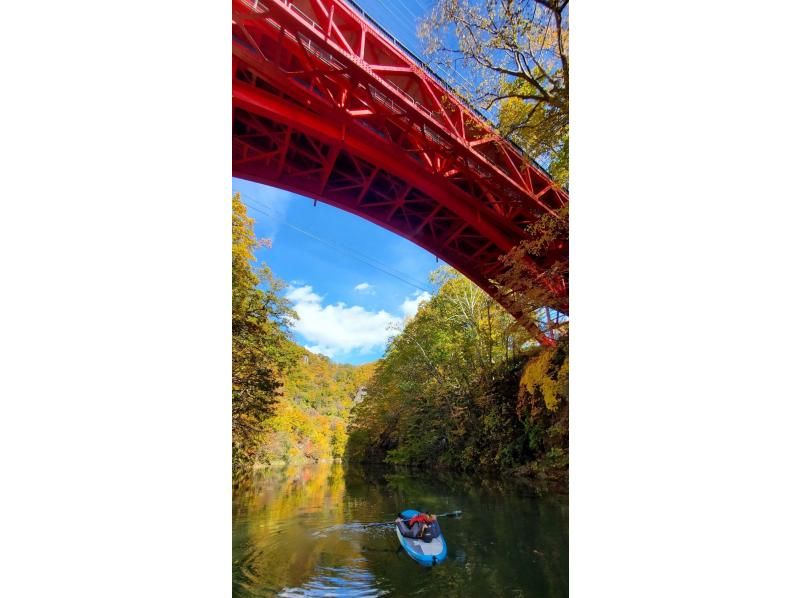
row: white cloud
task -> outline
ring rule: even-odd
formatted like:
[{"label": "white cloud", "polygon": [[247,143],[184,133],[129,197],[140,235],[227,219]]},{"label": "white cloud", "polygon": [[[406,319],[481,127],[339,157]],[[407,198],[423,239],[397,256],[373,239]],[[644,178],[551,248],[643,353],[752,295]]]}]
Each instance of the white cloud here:
[{"label": "white cloud", "polygon": [[375,293],[374,286],[366,282],[358,283],[354,288],[355,291],[362,293],[374,295]]},{"label": "white cloud", "polygon": [[[310,351],[332,357],[336,354],[347,353],[356,350],[365,353],[378,348],[383,348],[390,337],[395,333],[401,319],[383,310],[374,312],[357,305],[349,306],[342,302],[334,304],[323,305],[322,298],[314,292],[310,285],[297,288],[290,288],[286,296],[292,302],[299,317],[294,329],[313,344],[306,347]],[[390,331],[390,326],[396,328]]]},{"label": "white cloud", "polygon": [[322,299],[319,295],[313,293],[313,289],[309,284],[301,287],[296,287],[290,286],[289,291],[286,295],[286,298],[293,303],[320,303]]},{"label": "white cloud", "polygon": [[294,329],[310,343],[304,347],[312,352],[325,355],[331,358],[355,351],[362,353],[384,348],[390,337],[394,336],[402,327],[404,322],[414,315],[422,302],[431,299],[430,293],[417,291],[412,297],[406,297],[399,309],[403,316],[393,315],[384,310],[370,311],[359,305],[349,306],[342,302],[325,305],[321,296],[314,292],[310,284],[299,287],[289,286],[286,298],[293,304],[298,316]]},{"label": "white cloud", "polygon": [[407,297],[403,302],[400,308],[405,318],[412,318],[417,312],[422,302],[431,300],[431,294],[426,291],[416,291],[412,297]]},{"label": "white cloud", "polygon": [[332,359],[334,358],[336,351],[333,347],[327,347],[320,345],[304,345],[304,348],[312,353],[324,355]]}]

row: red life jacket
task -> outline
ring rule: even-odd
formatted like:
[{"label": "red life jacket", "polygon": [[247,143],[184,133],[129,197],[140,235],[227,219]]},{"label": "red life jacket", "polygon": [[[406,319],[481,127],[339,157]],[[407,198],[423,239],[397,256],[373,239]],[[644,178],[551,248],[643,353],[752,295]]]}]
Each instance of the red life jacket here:
[{"label": "red life jacket", "polygon": [[421,514],[416,515],[410,519],[408,525],[411,526],[418,522],[421,523],[429,523],[433,520],[428,515],[420,513]]}]

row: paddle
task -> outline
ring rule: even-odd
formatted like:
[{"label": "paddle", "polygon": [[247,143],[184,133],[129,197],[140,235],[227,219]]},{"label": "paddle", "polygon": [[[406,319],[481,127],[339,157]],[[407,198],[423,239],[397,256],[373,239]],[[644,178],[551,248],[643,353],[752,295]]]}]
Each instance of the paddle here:
[{"label": "paddle", "polygon": [[[458,510],[452,512],[437,514],[437,518],[454,517],[460,517],[464,511]],[[388,525],[395,525],[395,520],[390,522],[384,522],[370,523],[362,524],[363,527],[383,526]]]}]

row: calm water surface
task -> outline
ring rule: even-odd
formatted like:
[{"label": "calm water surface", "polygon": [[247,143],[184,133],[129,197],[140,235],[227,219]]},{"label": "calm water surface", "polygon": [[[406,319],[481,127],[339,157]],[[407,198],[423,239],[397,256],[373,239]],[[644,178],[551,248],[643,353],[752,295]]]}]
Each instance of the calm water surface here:
[{"label": "calm water surface", "polygon": [[[453,476],[329,464],[261,471],[235,484],[233,510],[233,595],[237,597],[266,596],[524,596],[559,597],[568,595],[568,496],[524,482],[493,480],[477,476]],[[462,509],[461,518],[444,518],[440,522],[449,549],[445,562],[429,569],[416,564],[400,547],[393,526],[364,527],[364,523],[390,521],[405,507],[441,513]]]}]

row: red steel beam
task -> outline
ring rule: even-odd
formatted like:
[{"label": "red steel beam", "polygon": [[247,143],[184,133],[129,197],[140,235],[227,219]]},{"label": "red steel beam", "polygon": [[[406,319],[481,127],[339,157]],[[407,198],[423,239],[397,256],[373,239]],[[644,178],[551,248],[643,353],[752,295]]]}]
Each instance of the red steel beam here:
[{"label": "red steel beam", "polygon": [[[354,30],[363,28],[369,34],[366,38],[375,55],[380,54],[383,60],[392,60],[392,65],[366,61],[332,39],[327,38],[322,28],[301,8],[303,1],[273,0],[259,3],[260,12],[250,13],[250,21],[257,26],[264,26],[267,21],[293,32],[300,32],[309,39],[315,39],[338,60],[361,71],[362,77],[381,87],[381,91],[403,106],[421,122],[449,141],[449,149],[456,151],[467,161],[476,162],[492,175],[486,182],[506,188],[514,188],[518,194],[534,198],[546,212],[554,209],[541,201],[538,192],[541,188],[547,187],[552,183],[547,176],[529,163],[510,143],[504,140],[484,121],[464,105],[437,81],[357,15],[346,3],[339,0],[318,0],[337,9],[346,20],[346,26]],[[415,93],[404,92],[396,85],[379,76],[378,70],[398,67],[420,81]],[[490,141],[479,146],[469,146],[469,135],[465,139],[453,121],[463,119],[468,123],[466,131],[475,131],[480,138],[489,133]],[[452,120],[448,112],[430,100],[430,95],[448,98],[447,104],[456,117]],[[245,0],[237,0],[244,10],[251,5]],[[510,164],[503,164],[507,151]],[[424,92],[425,88],[433,90],[431,94]],[[566,195],[561,191],[556,189],[555,194]]]},{"label": "red steel beam", "polygon": [[[502,303],[502,295],[491,281],[499,269],[497,258],[528,236],[525,225],[569,202],[567,194],[439,82],[342,0],[234,0],[234,175],[300,193],[345,209],[407,238],[447,261]],[[556,245],[548,258],[530,262],[531,276],[538,279],[548,260],[567,259],[567,243]],[[568,314],[567,279],[546,285],[559,298],[553,307]],[[549,342],[544,331],[539,341]]]},{"label": "red steel beam", "polygon": [[392,150],[383,140],[365,138],[361,131],[344,129],[330,121],[285,101],[259,93],[256,89],[234,80],[233,85],[233,103],[250,111],[276,120],[325,139],[331,143],[340,143],[357,155],[372,159],[380,167],[391,171],[437,200],[443,205],[467,221],[474,222],[475,227],[503,251],[510,251],[515,241],[492,224],[493,216],[489,211],[466,198],[459,197],[462,193],[449,193],[434,178],[403,156],[392,157]]}]

